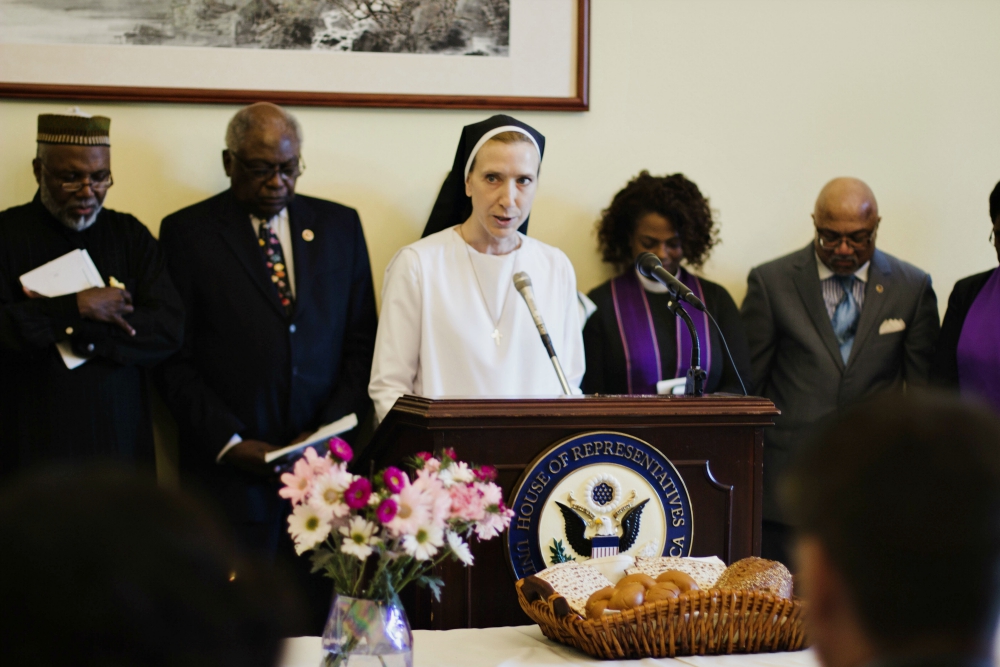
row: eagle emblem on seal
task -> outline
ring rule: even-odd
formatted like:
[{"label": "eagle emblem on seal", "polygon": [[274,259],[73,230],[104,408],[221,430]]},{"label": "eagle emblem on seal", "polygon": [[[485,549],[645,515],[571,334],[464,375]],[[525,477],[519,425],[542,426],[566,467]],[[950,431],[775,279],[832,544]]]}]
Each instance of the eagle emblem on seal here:
[{"label": "eagle emblem on seal", "polygon": [[639,535],[642,512],[649,498],[637,503],[635,490],[630,491],[628,498],[622,501],[623,494],[621,484],[610,474],[601,474],[588,481],[585,488],[584,504],[579,503],[572,492],[568,493],[567,504],[555,501],[562,515],[567,542],[573,551],[581,557],[595,558],[615,555],[628,550],[634,545]]}]

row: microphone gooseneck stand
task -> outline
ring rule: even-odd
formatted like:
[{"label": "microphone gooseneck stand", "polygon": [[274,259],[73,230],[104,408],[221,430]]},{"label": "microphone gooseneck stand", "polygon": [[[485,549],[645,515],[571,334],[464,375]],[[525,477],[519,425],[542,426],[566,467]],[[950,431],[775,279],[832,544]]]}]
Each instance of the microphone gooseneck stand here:
[{"label": "microphone gooseneck stand", "polygon": [[659,259],[654,253],[644,253],[636,259],[636,266],[641,275],[659,282],[666,287],[672,299],[668,303],[668,309],[676,316],[681,318],[685,323],[691,336],[692,344],[690,367],[686,376],[685,395],[704,396],[707,374],[701,367],[701,353],[700,340],[691,317],[678,301],[683,298],[700,310],[705,310],[704,304],[676,279],[663,269]]},{"label": "microphone gooseneck stand", "polygon": [[527,273],[522,271],[513,276],[514,287],[522,296],[527,306],[535,324],[547,353],[553,366],[565,395],[571,395],[572,391],[569,385],[555,350],[540,313],[537,309],[533,296],[532,283]]},{"label": "microphone gooseneck stand", "polygon": [[672,299],[668,302],[668,309],[685,322],[692,339],[692,346],[690,366],[686,376],[685,389],[685,395],[704,396],[707,379],[707,373],[701,367],[701,354],[700,341],[692,319],[683,307],[676,300]]}]

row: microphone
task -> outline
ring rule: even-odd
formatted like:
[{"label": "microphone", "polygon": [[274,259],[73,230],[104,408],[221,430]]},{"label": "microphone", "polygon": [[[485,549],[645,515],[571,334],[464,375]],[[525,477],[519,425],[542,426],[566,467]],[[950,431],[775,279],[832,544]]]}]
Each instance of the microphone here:
[{"label": "microphone", "polygon": [[665,286],[677,299],[685,301],[700,311],[706,311],[704,303],[685,285],[662,267],[662,263],[654,253],[647,252],[640,255],[636,260],[636,267],[642,276],[656,280]]},{"label": "microphone", "polygon": [[565,376],[540,313],[537,308],[534,300],[530,277],[524,271],[516,273],[513,277],[514,286],[524,299],[561,384],[564,394],[568,395],[572,393]]}]

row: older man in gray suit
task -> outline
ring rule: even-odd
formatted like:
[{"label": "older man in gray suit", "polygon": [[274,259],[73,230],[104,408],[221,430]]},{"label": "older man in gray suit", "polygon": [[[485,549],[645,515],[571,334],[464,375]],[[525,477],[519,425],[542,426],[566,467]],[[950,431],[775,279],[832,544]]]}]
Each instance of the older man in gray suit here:
[{"label": "older man in gray suit", "polygon": [[764,516],[762,556],[787,562],[785,546],[789,531],[778,508],[776,489],[783,472],[813,425],[824,416],[873,393],[903,384],[925,384],[939,327],[936,298],[928,273],[874,248],[880,218],[875,198],[868,185],[855,178],[837,178],[825,185],[817,199],[813,216],[816,237],[807,247],[753,269],[748,276],[748,291],[741,310],[750,346],[755,393],[772,400],[783,413],[765,436],[764,463]]}]

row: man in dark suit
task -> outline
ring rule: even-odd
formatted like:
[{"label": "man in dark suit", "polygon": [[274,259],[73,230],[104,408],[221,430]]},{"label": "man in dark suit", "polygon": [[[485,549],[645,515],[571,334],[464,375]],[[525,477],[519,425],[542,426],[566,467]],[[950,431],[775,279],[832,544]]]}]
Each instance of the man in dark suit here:
[{"label": "man in dark suit", "polygon": [[168,260],[169,271],[188,310],[183,348],[161,369],[160,385],[179,426],[181,476],[199,483],[221,503],[240,537],[250,547],[274,554],[284,531],[285,508],[278,496],[278,483],[263,455],[297,441],[321,425],[354,412],[362,421],[371,408],[367,393],[376,327],[376,311],[367,247],[357,212],[339,204],[294,194],[295,181],[303,169],[300,156],[301,133],[295,118],[275,105],[260,103],[245,108],[234,116],[227,131],[223,163],[232,185],[229,190],[168,216],[162,223],[160,240]]},{"label": "man in dark suit", "polygon": [[755,394],[771,399],[782,412],[765,436],[763,532],[762,556],[787,561],[784,545],[789,533],[777,504],[776,488],[789,462],[818,419],[865,396],[894,386],[926,384],[939,324],[936,298],[927,273],[874,248],[880,218],[874,194],[863,181],[851,178],[837,178],[827,184],[818,197],[813,215],[815,238],[807,247],[753,269],[748,277],[748,291],[741,310],[749,341]]},{"label": "man in dark suit", "polygon": [[1000,421],[986,409],[965,405],[949,395],[917,392],[881,396],[841,413],[795,464],[783,489],[785,505],[798,532],[796,593],[808,603],[807,632],[810,643],[822,667],[976,667],[991,665],[1000,604],[1000,426]]}]

